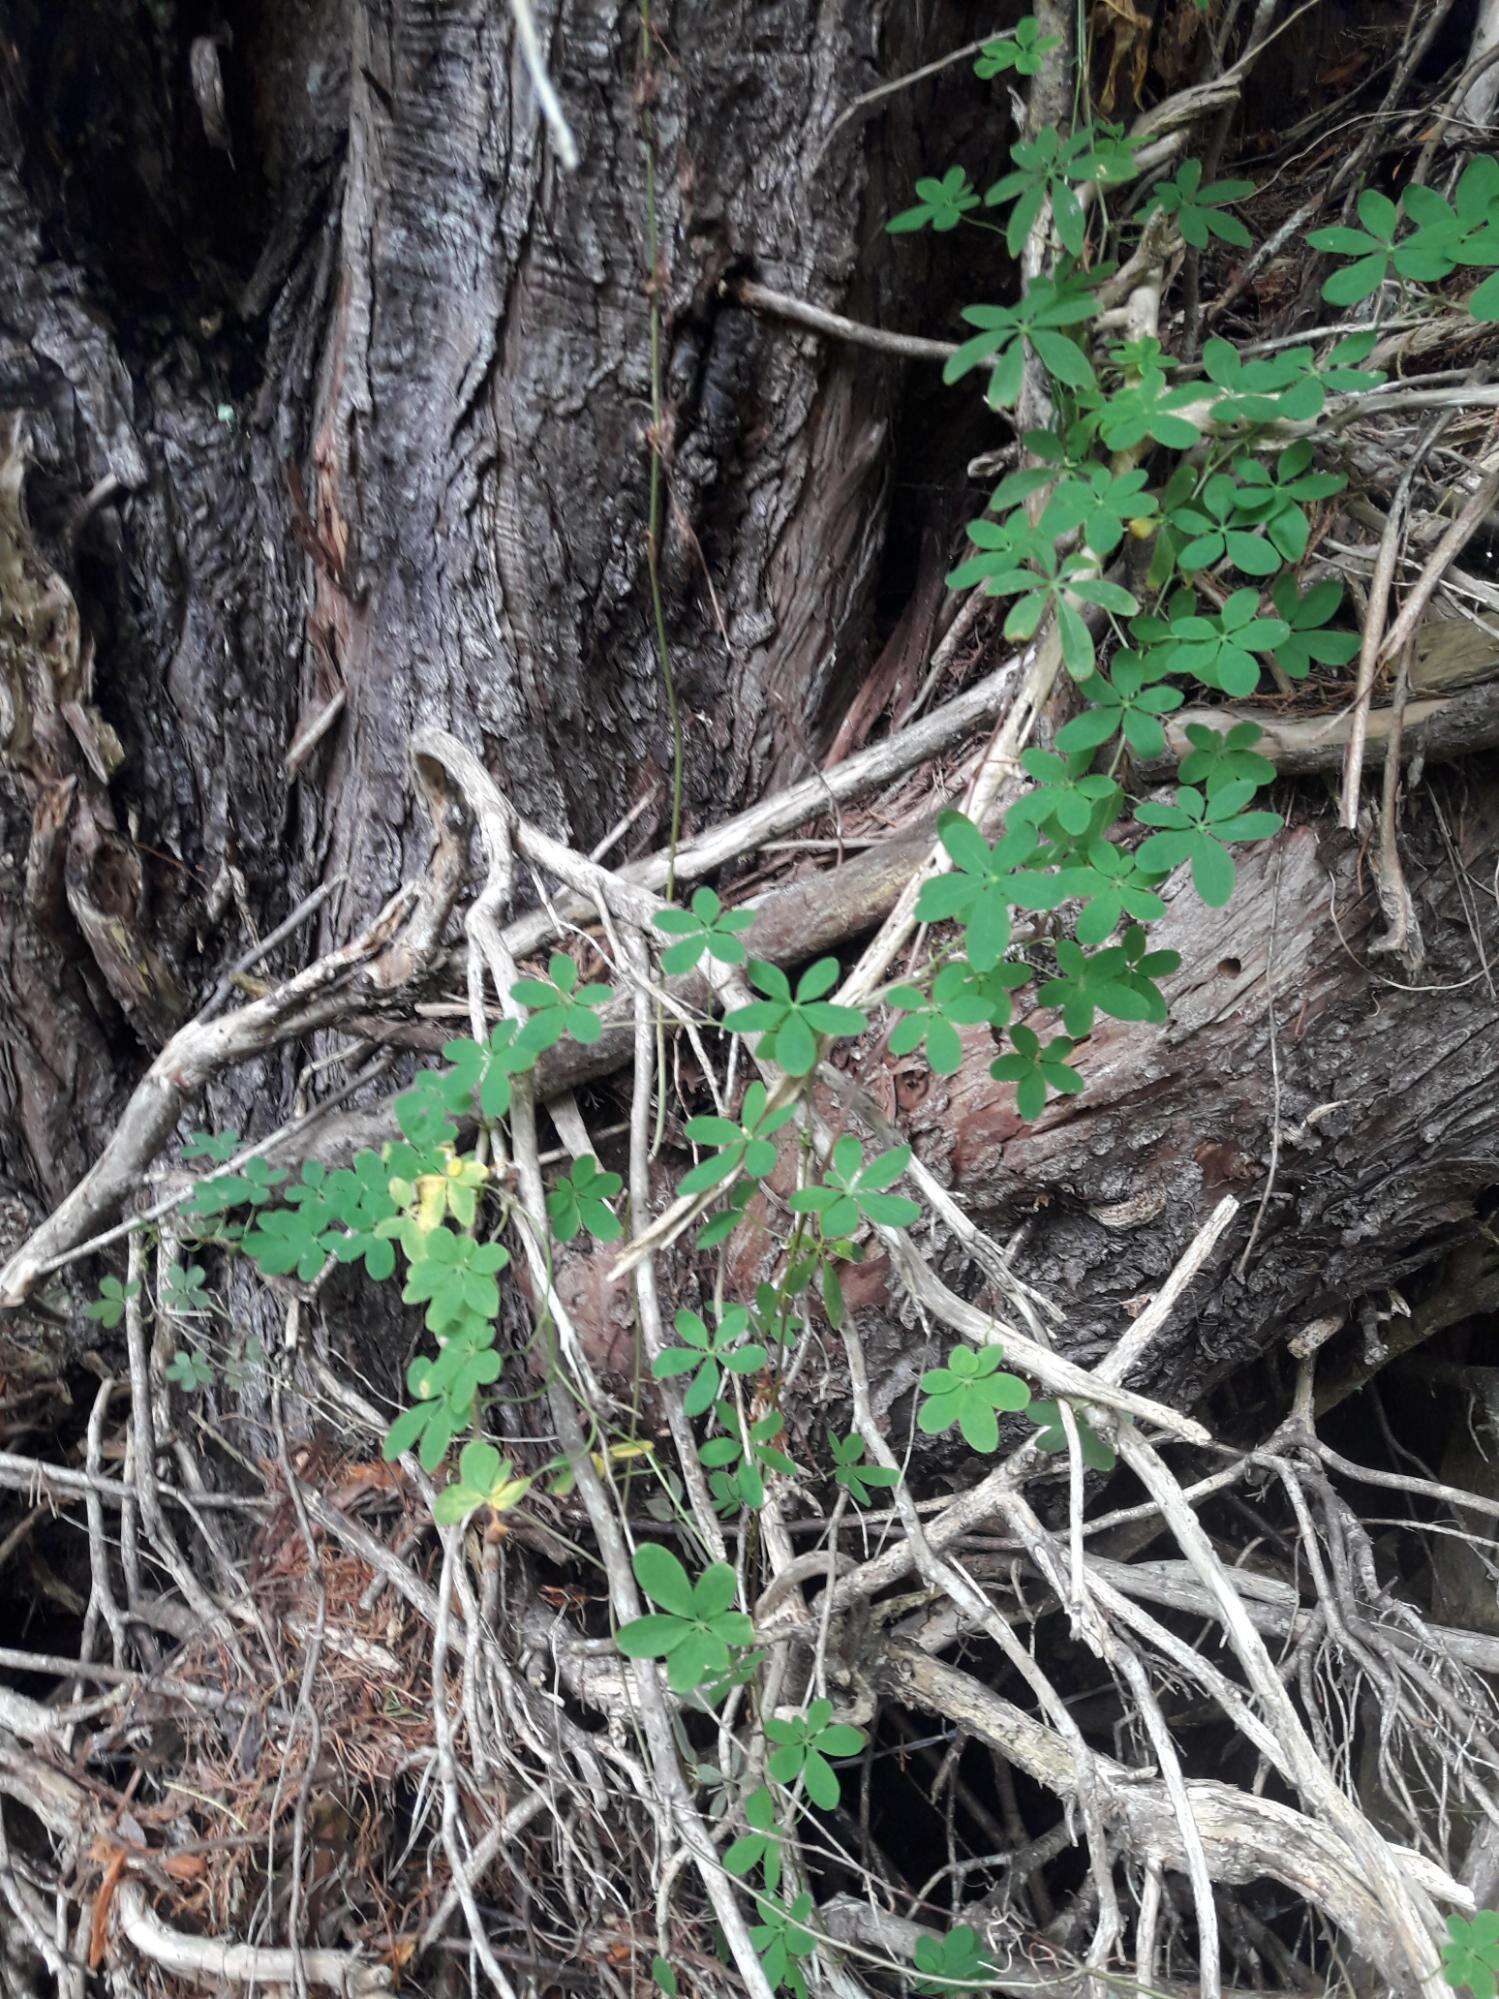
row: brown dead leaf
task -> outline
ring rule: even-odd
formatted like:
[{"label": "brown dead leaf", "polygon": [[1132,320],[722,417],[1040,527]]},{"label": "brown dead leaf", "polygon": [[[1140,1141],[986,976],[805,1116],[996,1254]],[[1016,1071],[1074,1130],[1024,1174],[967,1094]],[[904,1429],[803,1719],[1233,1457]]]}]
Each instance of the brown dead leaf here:
[{"label": "brown dead leaf", "polygon": [[1121,70],[1127,62],[1130,99],[1137,102],[1144,83],[1151,25],[1151,15],[1141,13],[1130,0],[1097,0],[1093,12],[1093,30],[1095,47],[1101,34],[1107,32],[1111,39],[1108,70],[1099,97],[1100,107],[1106,111],[1113,109]]}]

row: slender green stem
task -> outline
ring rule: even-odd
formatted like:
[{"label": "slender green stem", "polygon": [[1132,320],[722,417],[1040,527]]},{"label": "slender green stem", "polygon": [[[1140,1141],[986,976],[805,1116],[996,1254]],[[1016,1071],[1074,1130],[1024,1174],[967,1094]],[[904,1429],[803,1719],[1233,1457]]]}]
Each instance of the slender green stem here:
[{"label": "slender green stem", "polygon": [[665,892],[668,901],[674,897],[676,856],[680,840],[683,784],[683,741],[679,706],[670,654],[660,578],[660,556],[663,510],[663,410],[656,187],[655,127],[651,99],[652,80],[650,0],[640,0],[642,117],[645,167],[647,280],[651,417],[647,539],[647,560],[655,645],[672,739],[673,762],[668,871]]}]

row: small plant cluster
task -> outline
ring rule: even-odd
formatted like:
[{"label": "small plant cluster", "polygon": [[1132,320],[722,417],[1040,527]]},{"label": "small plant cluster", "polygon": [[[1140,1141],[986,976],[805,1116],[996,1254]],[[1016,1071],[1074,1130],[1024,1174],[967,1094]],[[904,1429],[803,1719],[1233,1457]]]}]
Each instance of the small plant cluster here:
[{"label": "small plant cluster", "polygon": [[[509,1113],[512,1081],[565,1036],[588,1045],[601,1033],[599,1009],[612,995],[608,986],[581,984],[574,960],[555,953],[545,979],[521,979],[511,994],[525,1018],[497,1023],[482,1043],[464,1037],[445,1044],[445,1067],[422,1070],[394,1105],[402,1139],[380,1150],[366,1149],[344,1170],[306,1162],[296,1182],[260,1158],[201,1179],[184,1205],[184,1217],[209,1243],[238,1250],[265,1275],[314,1284],[334,1265],[362,1265],[367,1278],[382,1283],[404,1264],[403,1303],[420,1306],[436,1352],[413,1360],[406,1374],[411,1403],[394,1419],[384,1443],[387,1457],[414,1450],[426,1471],[436,1471],[455,1439],[481,1423],[480,1393],[500,1377],[494,1338],[501,1305],[499,1282],[511,1255],[497,1238],[509,1222],[514,1201],[505,1183],[479,1156],[458,1150],[459,1115],[493,1125]],[[585,1157],[556,1179],[548,1196],[548,1221],[557,1240],[567,1242],[582,1231],[607,1242],[622,1232],[611,1205],[621,1179]],[[233,1132],[191,1140],[186,1154],[226,1163],[238,1145]]]},{"label": "small plant cluster", "polygon": [[1482,155],[1470,161],[1457,182],[1450,202],[1432,189],[1418,185],[1407,186],[1396,201],[1375,189],[1362,189],[1355,204],[1360,227],[1333,226],[1309,232],[1309,246],[1343,260],[1322,286],[1322,296],[1331,303],[1347,307],[1370,297],[1393,278],[1407,286],[1440,282],[1462,267],[1485,269],[1492,273],[1467,298],[1471,317],[1485,323],[1499,319],[1499,159]]},{"label": "small plant cluster", "polygon": [[[1029,784],[993,841],[953,814],[939,826],[950,869],[922,885],[917,916],[958,926],[958,943],[934,952],[929,975],[886,996],[902,1013],[890,1043],[899,1054],[923,1049],[934,1071],[952,1073],[962,1058],[961,1028],[982,1024],[1010,1041],[992,1067],[1027,1119],[1082,1087],[1071,1058],[1098,1016],[1159,1024],[1167,1011],[1159,982],[1177,963],[1147,943],[1165,878],[1184,863],[1203,902],[1222,907],[1235,891],[1235,851],[1278,830],[1281,816],[1255,802],[1275,777],[1254,722],[1186,726],[1172,794],[1130,794],[1129,772],[1168,753],[1167,723],[1195,689],[1240,700],[1255,695],[1268,671],[1284,686],[1353,659],[1360,640],[1341,623],[1342,585],[1303,575],[1318,507],[1345,488],[1344,474],[1318,462],[1312,426],[1330,397],[1377,387],[1372,328],[1250,359],[1223,339],[1208,339],[1195,369],[1177,364],[1153,337],[1104,346],[1088,339],[1101,288],[1147,224],[1172,231],[1193,250],[1251,241],[1233,207],[1254,190],[1247,180],[1209,180],[1190,157],[1130,207],[1115,192],[1139,176],[1132,141],[1120,128],[1097,121],[1016,140],[1007,172],[981,193],[961,166],[917,183],[918,202],[888,223],[893,235],[969,225],[999,230],[1013,256],[1047,216],[1057,255],[1013,303],[966,308],[970,334],[945,365],[949,383],[980,373],[990,406],[1012,409],[1032,368],[1045,376],[1054,421],[1022,437],[1023,456],[966,531],[973,550],[947,580],[1007,600],[1005,635],[1024,644],[1051,629],[1082,706],[1047,749],[1027,748],[1020,759]],[[1387,284],[1440,281],[1462,266],[1499,266],[1499,160],[1472,161],[1448,199],[1416,186],[1395,201],[1370,189],[1358,199],[1361,228],[1313,231],[1310,245],[1350,260],[1323,289],[1334,304],[1356,304]],[[982,52],[979,75],[1033,74],[1045,52],[1033,17]],[[1055,1012],[1060,1033],[1012,1023],[1016,992],[1035,979],[1035,1004]],[[1499,317],[1499,276],[1467,301],[1475,318]],[[1063,910],[1074,910],[1071,938],[1054,931]]]},{"label": "small plant cluster", "polygon": [[[1013,255],[1047,217],[1057,255],[1014,303],[967,308],[970,336],[946,366],[950,383],[981,373],[990,405],[1013,408],[1033,367],[1044,372],[1055,414],[966,531],[973,550],[948,581],[1009,601],[1004,630],[1017,643],[1053,635],[1082,705],[1049,747],[1021,753],[1027,785],[992,836],[955,811],[938,822],[947,867],[922,883],[916,915],[933,929],[926,965],[881,992],[891,1052],[952,1075],[976,1030],[998,1046],[989,1071],[1028,1121],[1084,1087],[1074,1057],[1101,1019],[1160,1027],[1177,955],[1150,945],[1167,877],[1184,868],[1202,901],[1219,908],[1234,894],[1237,850],[1275,834],[1283,820],[1255,800],[1275,778],[1254,724],[1188,725],[1169,797],[1131,784],[1138,767],[1167,754],[1166,723],[1194,688],[1242,699],[1272,670],[1292,682],[1353,657],[1337,582],[1302,578],[1317,509],[1346,483],[1293,428],[1317,418],[1329,395],[1373,386],[1372,331],[1251,360],[1213,339],[1189,373],[1149,338],[1102,349],[1088,339],[1112,249],[1150,222],[1197,249],[1249,241],[1233,208],[1252,188],[1185,161],[1128,214],[1114,197],[1139,176],[1133,143],[1117,126],[1087,123],[1017,141],[1007,171],[981,195],[961,167],[922,181],[891,232],[995,227]],[[315,1287],[337,1266],[357,1267],[420,1311],[431,1348],[414,1358],[382,1448],[436,1473],[456,1455],[434,1504],[439,1523],[500,1522],[544,1477],[564,1492],[573,1474],[562,1461],[520,1474],[485,1433],[503,1364],[496,1342],[510,1234],[525,1227],[500,1144],[517,1082],[560,1041],[597,1042],[610,993],[561,952],[509,993],[513,1013],[480,1038],[455,1038],[395,1102],[400,1138],[334,1171],[311,1161],[296,1176],[242,1151],[237,1133],[198,1134],[183,1150],[207,1168],[182,1210],[187,1233],[204,1247],[243,1256],[267,1278]],[[780,1404],[785,1368],[815,1301],[836,1330],[848,1313],[842,1278],[872,1232],[911,1229],[923,1211],[902,1188],[909,1147],[872,1151],[844,1132],[819,1157],[796,1111],[829,1043],[869,1031],[873,1011],[838,1000],[839,963],[829,956],[791,975],[749,954],[755,916],[702,887],[654,917],[662,974],[679,976],[704,962],[743,970],[754,996],[721,1020],[767,1070],[729,1106],[684,1123],[695,1157],[678,1188],[699,1210],[698,1249],[721,1250],[758,1190],[783,1227],[773,1270],[749,1298],[680,1309],[650,1371],[690,1426],[711,1504],[725,1520],[758,1512],[773,1478],[796,1476]],[[800,1996],[816,1938],[792,1854],[796,1815],[840,1805],[839,1763],[864,1749],[864,1734],[815,1697],[795,1711],[766,1712],[753,1786],[714,1773],[737,1827],[722,1862],[754,1899],[753,1939],[771,1985]],[[633,1573],[651,1608],[616,1632],[625,1658],[658,1663],[681,1701],[712,1709],[755,1681],[761,1661],[737,1570],[715,1561],[696,1575],[666,1546],[639,1543]],[[1499,163],[1477,161],[1447,201],[1422,189],[1360,199],[1361,230],[1316,231],[1311,244],[1351,260],[1325,287],[1336,304],[1499,259]],[[992,1455],[1006,1418],[1028,1418],[1035,1447],[1109,1472],[1114,1452],[1082,1414],[1034,1397],[995,1345],[959,1344],[920,1377],[916,1426]],[[620,1177],[586,1156],[550,1181],[542,1248],[620,1238]],[[990,1976],[977,1934],[961,1924],[916,1949],[915,1990],[953,1992]],[[1447,1977],[1483,1999],[1499,1992],[1499,1917],[1452,1918]],[[901,1478],[854,1434],[827,1438],[838,1503],[868,1509]],[[1029,18],[979,56],[980,77],[1035,76],[1052,46]],[[169,1268],[159,1304],[174,1320],[201,1325],[217,1311],[199,1262]],[[138,1286],[107,1276],[89,1314],[109,1329],[140,1303]],[[196,1344],[173,1356],[166,1377],[183,1394],[202,1391],[214,1370]],[[641,1440],[599,1438],[598,1465],[651,1453]],[[680,1481],[655,1464],[665,1509],[688,1521]],[[1473,294],[1474,314],[1499,319],[1498,278]],[[658,1957],[652,1976],[669,1994],[676,1974]]]},{"label": "small plant cluster", "polygon": [[[313,1287],[340,1265],[401,1286],[402,1301],[420,1310],[433,1346],[407,1369],[408,1405],[396,1413],[382,1445],[388,1459],[412,1450],[429,1473],[457,1457],[433,1503],[439,1524],[487,1520],[493,1533],[541,1479],[563,1493],[573,1474],[562,1460],[521,1473],[485,1434],[486,1401],[502,1373],[495,1337],[510,1252],[498,1238],[523,1223],[493,1143],[511,1110],[513,1084],[559,1039],[595,1040],[610,988],[583,983],[573,961],[557,954],[543,979],[521,979],[510,994],[520,1017],[499,1022],[482,1041],[459,1037],[395,1101],[400,1138],[336,1171],[308,1161],[296,1177],[256,1156],[240,1160],[238,1133],[196,1134],[183,1152],[208,1168],[181,1208],[181,1232],[201,1248],[243,1256],[266,1277]],[[799,1091],[833,1038],[865,1032],[869,1014],[830,1000],[838,965],[823,959],[793,982],[746,951],[753,911],[729,911],[700,891],[688,910],[662,909],[656,925],[680,970],[707,954],[745,967],[757,998],[722,1021],[788,1078],[776,1091],[752,1080],[733,1113],[693,1116],[684,1129],[699,1155],[679,1184],[706,1209],[698,1246],[719,1246],[793,1144],[803,1163],[783,1203],[787,1225],[775,1276],[757,1286],[752,1300],[676,1310],[674,1342],[655,1355],[651,1371],[699,1431],[698,1452],[714,1508],[727,1519],[760,1509],[771,1477],[798,1471],[782,1445],[781,1374],[815,1296],[834,1327],[846,1316],[840,1273],[859,1257],[868,1230],[911,1228],[923,1211],[899,1186],[911,1159],[904,1144],[870,1152],[847,1132],[818,1161],[791,1125]],[[816,1946],[809,1892],[782,1895],[784,1859],[797,1814],[839,1805],[839,1762],[863,1749],[864,1736],[818,1697],[799,1710],[764,1716],[764,1780],[736,1802],[745,1830],[725,1848],[724,1865],[754,1899],[753,1937],[771,1983],[797,1995],[806,1989],[800,1965]],[[670,1548],[642,1541],[632,1558],[636,1579],[651,1608],[616,1633],[626,1658],[661,1662],[669,1688],[686,1702],[711,1709],[754,1680],[762,1661],[735,1569],[715,1562],[694,1576]],[[965,859],[951,920],[978,929],[981,969],[947,960],[929,994],[896,986],[887,994],[900,1046],[913,1023],[940,1065],[954,1024],[988,1020],[1034,972],[1003,957],[1009,931],[985,932],[993,850],[963,821],[945,830]],[[929,1436],[955,1430],[975,1452],[997,1451],[1002,1417],[1030,1414],[1041,1451],[1066,1449],[1059,1411],[1001,1365],[1001,1348],[959,1345],[921,1377],[918,1425]],[[545,1202],[550,1242],[617,1239],[619,1178],[588,1157],[555,1176]],[[900,1480],[895,1467],[869,1460],[861,1436],[828,1434],[828,1477],[847,1503],[866,1509]],[[1118,995],[1063,950],[1048,997],[1081,1036],[1094,1007]],[[176,1319],[201,1320],[216,1311],[201,1263],[169,1266],[159,1304]],[[183,1393],[199,1393],[215,1376],[203,1350],[190,1346],[172,1357],[166,1378]],[[107,1276],[91,1314],[113,1327],[139,1297],[139,1286]],[[1143,992],[1164,966],[1130,942],[1120,963]],[[1075,1427],[1088,1465],[1109,1470],[1113,1453],[1079,1414]],[[627,1437],[603,1445],[598,1466],[652,1454],[649,1443]],[[966,1965],[970,1954],[957,1931],[941,1948]],[[671,1508],[680,1509],[680,1485],[657,1466]],[[465,1123],[482,1134],[471,1150],[459,1143]]]}]

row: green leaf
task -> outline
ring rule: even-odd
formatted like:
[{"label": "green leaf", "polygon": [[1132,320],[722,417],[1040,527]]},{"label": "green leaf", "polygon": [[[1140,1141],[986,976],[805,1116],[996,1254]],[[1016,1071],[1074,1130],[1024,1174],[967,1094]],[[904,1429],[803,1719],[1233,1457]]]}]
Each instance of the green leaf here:
[{"label": "green leaf", "polygon": [[1158,210],[1173,217],[1184,241],[1199,251],[1207,246],[1211,235],[1238,247],[1247,247],[1252,239],[1239,219],[1222,212],[1228,205],[1246,198],[1254,192],[1254,183],[1242,180],[1225,180],[1201,187],[1202,164],[1196,159],[1185,160],[1171,180],[1154,183],[1153,198],[1141,212],[1140,220]]},{"label": "green leaf", "polygon": [[754,960],[749,967],[750,981],[768,998],[734,1010],[724,1016],[724,1028],[733,1033],[761,1032],[761,1053],[792,1076],[806,1076],[816,1063],[818,1036],[847,1037],[862,1033],[869,1023],[861,1010],[831,1003],[820,998],[838,978],[838,961],[832,957],[818,961],[801,976],[794,999],[784,974],[774,967]]},{"label": "green leaf", "polygon": [[1356,206],[1360,221],[1373,237],[1384,242],[1392,241],[1398,226],[1398,213],[1394,202],[1377,190],[1364,189],[1358,197]]},{"label": "green leaf", "polygon": [[635,1551],[631,1565],[637,1582],[649,1598],[663,1609],[678,1615],[691,1617],[694,1607],[693,1586],[681,1562],[670,1550],[658,1544],[642,1543]]},{"label": "green leaf", "polygon": [[195,1350],[180,1350],[172,1358],[165,1371],[165,1379],[187,1393],[198,1393],[212,1385],[213,1369],[201,1353]]},{"label": "green leaf", "polygon": [[623,1233],[623,1226],[607,1203],[623,1189],[620,1175],[602,1170],[593,1155],[586,1155],[574,1162],[569,1172],[559,1178],[547,1196],[547,1213],[554,1235],[562,1242],[572,1241],[583,1229],[600,1242],[617,1241]]},{"label": "green leaf", "polygon": [[1275,775],[1274,765],[1250,747],[1261,737],[1261,729],[1251,721],[1234,725],[1226,734],[1199,724],[1187,724],[1185,733],[1193,747],[1180,764],[1178,774],[1184,784],[1204,789],[1210,797],[1228,784],[1247,780],[1257,787],[1273,782]]},{"label": "green leaf", "polygon": [[1020,20],[1008,36],[987,43],[974,63],[974,73],[982,79],[989,79],[1012,68],[1021,76],[1031,76],[1037,73],[1044,57],[1061,39],[1056,36],[1040,37],[1039,24],[1033,15],[1027,15]]},{"label": "green leaf", "polygon": [[914,185],[918,203],[893,217],[885,224],[888,234],[911,233],[929,226],[940,234],[956,227],[963,215],[980,205],[980,198],[969,182],[966,170],[961,167],[952,167],[940,178],[919,178]]},{"label": "green leaf", "polygon": [[705,886],[694,891],[688,911],[670,906],[654,913],[652,923],[674,941],[661,952],[662,969],[670,975],[681,975],[696,966],[705,952],[719,963],[741,966],[748,955],[739,936],[755,922],[754,910],[725,910],[714,890]]},{"label": "green leaf", "polygon": [[1013,1082],[1016,1086],[1016,1107],[1019,1115],[1030,1122],[1039,1117],[1046,1107],[1049,1091],[1072,1095],[1082,1091],[1082,1079],[1066,1060],[1076,1046],[1070,1038],[1059,1035],[1043,1046],[1036,1033],[1018,1025],[1009,1032],[1013,1053],[1001,1057],[991,1064],[990,1073],[996,1080]]},{"label": "green leaf", "polygon": [[1331,304],[1344,307],[1359,303],[1378,289],[1388,272],[1389,260],[1388,254],[1382,251],[1374,255],[1362,258],[1331,274],[1322,285],[1322,297]]},{"label": "green leaf", "polygon": [[977,1933],[969,1925],[958,1925],[941,1938],[922,1936],[916,1942],[914,1954],[915,1969],[926,1976],[916,1982],[915,1990],[927,1999],[964,1999],[964,1987],[992,1988],[994,1967],[981,1951]]},{"label": "green leaf", "polygon": [[864,1444],[856,1432],[841,1441],[829,1432],[829,1443],[834,1461],[833,1477],[836,1483],[861,1507],[871,1504],[871,1491],[889,1488],[899,1482],[899,1473],[894,1467],[864,1464]]},{"label": "green leaf", "polygon": [[548,980],[523,979],[512,985],[511,996],[527,1009],[531,1016],[521,1036],[528,1050],[545,1049],[566,1036],[581,1045],[595,1045],[604,1031],[597,1010],[613,997],[613,988],[602,984],[578,985],[578,970],[571,957],[555,952],[549,959]]},{"label": "green leaf", "polygon": [[98,1297],[84,1308],[85,1316],[112,1331],[123,1319],[127,1303],[134,1300],[140,1293],[139,1282],[122,1283],[119,1278],[109,1275],[101,1280]]},{"label": "green leaf", "polygon": [[[1067,1441],[1057,1401],[1051,1399],[1032,1401],[1027,1412],[1038,1427],[1034,1441],[1039,1449],[1049,1456],[1067,1451]],[[1096,1433],[1083,1415],[1075,1414],[1074,1418],[1082,1460],[1087,1467],[1105,1473],[1113,1469],[1117,1461],[1114,1450]]]},{"label": "green leaf", "polygon": [[685,1642],[693,1628],[689,1622],[674,1615],[648,1613],[621,1626],[617,1636],[618,1649],[628,1658],[647,1658],[668,1656]]},{"label": "green leaf", "polygon": [[1476,1999],[1494,1999],[1499,1990],[1499,1911],[1481,1911],[1470,1919],[1456,1913],[1446,1917],[1448,1940],[1441,1953],[1442,1970],[1447,1982],[1457,1991],[1467,1990]]},{"label": "green leaf", "polygon": [[925,1434],[940,1434],[956,1425],[972,1449],[988,1455],[998,1448],[997,1412],[1013,1413],[1026,1408],[1030,1393],[1023,1380],[998,1368],[1002,1350],[996,1345],[978,1351],[960,1346],[951,1350],[948,1367],[929,1370],[920,1377],[923,1396],[917,1415],[918,1426]]},{"label": "green leaf", "polygon": [[1476,322],[1490,322],[1499,321],[1499,271],[1498,270],[1475,289],[1468,300],[1469,313]]},{"label": "green leaf", "polygon": [[195,1133],[183,1144],[181,1157],[185,1160],[203,1158],[218,1164],[225,1164],[239,1149],[241,1142],[239,1132],[230,1129],[218,1134]]}]

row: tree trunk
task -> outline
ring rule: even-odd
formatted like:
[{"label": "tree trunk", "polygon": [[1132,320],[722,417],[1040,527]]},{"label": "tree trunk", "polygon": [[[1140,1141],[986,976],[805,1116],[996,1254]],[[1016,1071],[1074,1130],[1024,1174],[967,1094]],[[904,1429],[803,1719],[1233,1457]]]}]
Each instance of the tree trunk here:
[{"label": "tree trunk", "polygon": [[[118,767],[92,770],[36,612],[10,605],[18,675],[40,678],[50,734],[44,755],[12,739],[4,770],[7,850],[18,857],[46,837],[68,862],[3,885],[10,1060],[0,1078],[0,1172],[23,1201],[50,1205],[84,1167],[145,1057],[187,1013],[215,969],[321,881],[339,884],[320,921],[326,938],[343,937],[426,858],[405,747],[414,726],[437,721],[479,749],[518,808],[586,850],[644,800],[636,844],[658,844],[669,825],[672,749],[646,573],[653,372],[647,299],[660,304],[662,595],[682,723],[687,823],[707,819],[815,763],[830,699],[868,655],[893,510],[900,368],[764,325],[720,294],[723,278],[748,270],[816,302],[896,321],[931,309],[932,260],[871,257],[912,106],[882,120],[869,147],[852,127],[823,144],[861,88],[915,56],[907,10],[770,5],[746,20],[715,5],[682,8],[658,25],[646,60],[631,9],[565,9],[550,43],[583,157],[571,176],[548,153],[505,9],[489,3],[249,9],[223,23],[167,9],[78,3],[64,12],[21,6],[5,51],[2,401],[22,414],[9,464],[19,514],[7,531],[46,592],[80,607],[82,700],[120,740]],[[234,39],[217,50],[234,158],[210,145],[190,83],[190,45],[227,24]],[[214,1115],[284,1103],[291,1078],[280,1065],[217,1090]],[[78,909],[102,842],[113,861],[107,923],[88,924]]]}]

